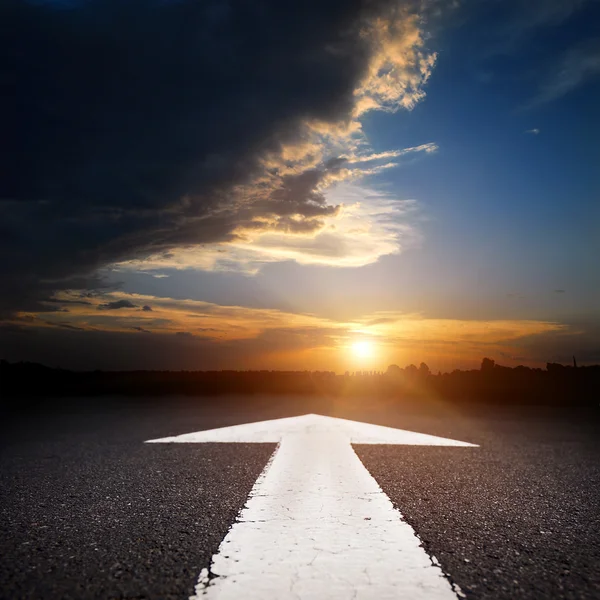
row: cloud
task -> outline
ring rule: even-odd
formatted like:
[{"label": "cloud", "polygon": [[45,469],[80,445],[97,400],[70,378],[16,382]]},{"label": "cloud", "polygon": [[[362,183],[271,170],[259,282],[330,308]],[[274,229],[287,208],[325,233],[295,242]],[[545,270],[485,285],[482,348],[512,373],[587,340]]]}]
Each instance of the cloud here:
[{"label": "cloud", "polygon": [[421,238],[419,226],[420,214],[416,200],[401,200],[386,192],[358,184],[338,183],[331,186],[324,195],[328,206],[336,207],[327,214],[316,214],[313,220],[300,219],[294,213],[274,222],[265,221],[258,227],[239,228],[237,239],[227,243],[181,249],[151,256],[146,259],[121,263],[121,269],[148,270],[171,268],[256,273],[263,264],[284,261],[294,261],[300,264],[342,267],[358,267],[376,262],[382,256],[396,254],[420,244]]},{"label": "cloud", "polygon": [[144,305],[141,310],[144,312],[152,312],[152,307],[148,305]]},{"label": "cloud", "polygon": [[[433,369],[477,368],[483,356],[502,357],[501,364],[543,366],[548,361],[570,361],[574,353],[580,365],[599,361],[599,318],[569,322],[516,319],[491,320],[453,319],[389,311],[370,312],[347,320],[282,310],[223,305],[207,302],[110,291],[91,297],[88,305],[69,302],[80,298],[80,292],[60,291],[54,298],[56,308],[69,307],[70,313],[21,313],[10,322],[1,323],[0,356],[9,360],[36,360],[56,365],[56,348],[61,347],[61,366],[81,368],[217,368],[330,369],[341,372],[352,367],[353,355],[349,349],[355,339],[368,337],[377,349],[372,368],[384,368],[390,363],[406,364],[424,361]],[[124,300],[136,306],[112,310],[98,310],[98,305],[115,304]],[[138,307],[151,304],[153,312],[143,312]],[[81,344],[86,344],[86,353],[81,353]]]},{"label": "cloud", "polygon": [[563,24],[576,15],[595,3],[597,0],[510,0],[506,1],[486,3],[482,14],[481,5],[473,4],[476,14],[483,15],[489,25],[480,28],[478,32],[484,45],[483,53],[488,57],[496,55],[509,54],[531,41],[534,37]]},{"label": "cloud", "polygon": [[[101,368],[117,356],[97,356],[106,339],[117,339],[126,347],[131,344],[126,337],[150,330],[152,334],[142,355],[128,358],[119,354],[124,362],[118,368],[201,368],[208,363],[213,368],[308,368],[345,370],[354,358],[349,349],[354,341],[368,337],[376,349],[375,363],[381,368],[393,362],[407,363],[423,360],[436,368],[454,368],[458,366],[477,366],[484,355],[519,357],[519,361],[540,365],[558,355],[572,353],[572,349],[586,361],[595,347],[591,342],[590,325],[578,326],[550,321],[441,319],[390,311],[370,313],[349,321],[273,309],[222,305],[200,301],[111,292],[93,300],[91,306],[75,305],[67,316],[54,313],[40,315],[27,315],[7,324],[37,334],[18,338],[33,339],[30,348],[24,340],[12,348],[10,340],[1,340],[0,349],[8,359],[20,352],[20,358],[34,359],[44,344],[71,344],[61,333],[66,329],[77,330],[77,335],[100,344],[86,368]],[[153,311],[149,313],[125,307],[118,311],[97,311],[99,304],[115,304],[123,300],[131,300],[137,305],[152,303]],[[60,292],[56,298],[58,303],[76,297],[76,292]],[[169,340],[178,340],[195,350],[186,356],[182,348]],[[552,340],[545,352],[542,340]],[[72,360],[80,365],[80,357],[74,355]],[[40,347],[39,339],[47,340]]]},{"label": "cloud", "polygon": [[565,364],[571,364],[573,355],[576,357],[578,364],[600,364],[600,321],[597,315],[586,319],[576,320],[565,324],[559,330],[543,332],[539,335],[525,336],[515,341],[514,345],[521,354],[526,354],[530,360],[542,363],[549,362],[559,362]]},{"label": "cloud", "polygon": [[562,289],[556,289],[555,288],[554,293],[561,294],[566,293],[566,290]]},{"label": "cloud", "polygon": [[[504,1],[463,3],[454,26],[461,29],[460,50],[466,50],[465,59],[473,64],[475,70],[474,77],[485,83],[495,82],[521,91],[531,82],[534,92],[526,91],[528,97],[518,108],[519,112],[559,98],[597,75],[598,36],[588,24],[597,22],[600,17],[600,3],[596,0],[506,0]],[[471,27],[464,27],[466,21],[470,21]]]},{"label": "cloud", "polygon": [[511,24],[513,31],[513,35],[527,35],[530,30],[541,27],[547,27],[559,25],[583,8],[590,0],[520,0],[512,3],[514,14]]},{"label": "cloud", "polygon": [[600,38],[587,40],[566,51],[556,64],[550,69],[542,83],[538,93],[525,108],[531,108],[535,106],[556,100],[562,97],[600,75]]},{"label": "cloud", "polygon": [[50,322],[46,321],[45,323],[46,325],[50,325],[53,327],[57,327],[62,328],[79,331],[84,331],[84,328],[76,326],[66,322],[62,322],[58,321]]},{"label": "cloud", "polygon": [[540,133],[540,129],[536,128],[534,128],[532,129],[527,130],[524,132],[530,134],[534,135],[538,135]]},{"label": "cloud", "polygon": [[358,116],[370,110],[377,109],[395,111],[402,107],[410,109],[424,97],[423,85],[429,78],[436,61],[436,54],[420,50],[424,47],[424,34],[420,27],[419,16],[408,11],[404,5],[397,3],[388,14],[373,19],[364,30],[363,35],[371,35],[374,41],[375,52],[372,56],[365,76],[356,92],[358,100],[353,113]]},{"label": "cloud", "polygon": [[97,305],[97,310],[116,310],[126,308],[135,308],[138,306],[132,303],[129,299],[123,299]]},{"label": "cloud", "polygon": [[431,154],[436,152],[440,149],[436,143],[430,142],[418,146],[395,150],[386,151],[378,153],[363,154],[359,154],[352,156],[347,159],[347,163],[362,163],[374,161],[386,160],[400,157],[412,154],[420,153]]},{"label": "cloud", "polygon": [[56,304],[60,302],[61,305],[71,304],[82,305],[88,305],[92,304],[89,301],[76,299],[64,300],[59,300],[55,298],[48,298],[44,300],[44,304]]},{"label": "cloud", "polygon": [[8,291],[1,300],[5,309],[31,307],[57,289],[92,288],[100,284],[94,273],[107,265],[207,245],[245,242],[249,231],[266,229],[292,235],[320,231],[326,219],[336,216],[338,208],[328,203],[323,191],[334,182],[378,172],[386,166],[363,169],[331,164],[329,159],[354,153],[365,141],[359,118],[371,110],[410,109],[424,97],[424,86],[435,64],[435,55],[428,47],[426,25],[417,0],[340,0],[285,3],[274,0],[259,3],[181,0],[137,2],[90,0],[61,10],[52,4],[13,0],[0,4],[0,19],[9,33],[0,40],[1,69],[15,84],[15,93],[1,97],[0,109],[9,128],[4,133],[5,156],[0,183],[0,274]]}]

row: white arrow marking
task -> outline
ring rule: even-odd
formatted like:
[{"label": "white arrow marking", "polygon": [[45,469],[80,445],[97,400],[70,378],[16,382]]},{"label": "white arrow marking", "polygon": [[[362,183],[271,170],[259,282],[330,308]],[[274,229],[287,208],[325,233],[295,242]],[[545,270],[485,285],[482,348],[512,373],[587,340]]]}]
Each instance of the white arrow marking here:
[{"label": "white arrow marking", "polygon": [[366,469],[352,449],[351,443],[453,446],[475,446],[464,442],[418,433],[317,415],[301,416],[210,430],[154,440],[148,442],[281,442],[255,484],[246,505],[213,557],[210,572],[203,570],[191,600],[211,599],[228,600],[309,600],[399,600],[454,600],[463,594],[446,579],[436,559],[427,555],[415,533]]}]

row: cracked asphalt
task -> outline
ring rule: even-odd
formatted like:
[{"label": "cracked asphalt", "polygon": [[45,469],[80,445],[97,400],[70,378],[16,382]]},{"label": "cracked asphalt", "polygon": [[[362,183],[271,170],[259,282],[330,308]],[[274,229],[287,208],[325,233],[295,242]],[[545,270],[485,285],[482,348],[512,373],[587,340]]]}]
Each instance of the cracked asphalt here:
[{"label": "cracked asphalt", "polygon": [[273,400],[257,397],[250,399],[219,399],[211,404],[193,399],[169,398],[144,402],[121,399],[82,399],[59,404],[48,400],[45,408],[24,406],[20,412],[0,415],[0,599],[80,599],[165,600],[186,599],[244,503],[251,488],[275,448],[274,444],[205,444],[165,445],[143,444],[144,440],[209,428],[315,412],[419,431],[480,444],[477,448],[383,446],[354,446],[359,457],[420,537],[426,550],[437,558],[453,583],[457,584],[469,599],[541,598],[600,599],[600,427],[597,415],[562,415],[541,411],[460,411],[444,406],[398,406],[363,401]]}]

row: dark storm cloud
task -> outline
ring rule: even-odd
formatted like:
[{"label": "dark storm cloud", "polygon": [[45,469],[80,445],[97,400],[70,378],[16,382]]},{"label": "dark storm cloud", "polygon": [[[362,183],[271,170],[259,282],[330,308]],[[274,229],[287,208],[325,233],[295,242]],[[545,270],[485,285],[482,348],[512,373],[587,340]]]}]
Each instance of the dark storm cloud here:
[{"label": "dark storm cloud", "polygon": [[117,310],[123,308],[136,308],[137,305],[126,299],[120,299],[122,300],[114,301],[98,305],[98,310]]},{"label": "dark storm cloud", "polygon": [[144,312],[151,312],[154,310],[148,305],[144,305],[141,310]]},{"label": "dark storm cloud", "polygon": [[[263,214],[302,215],[315,220],[333,211],[314,190],[323,171],[285,180],[242,218],[233,204],[232,190],[250,183],[261,172],[261,158],[299,140],[301,124],[309,118],[331,123],[348,120],[354,100],[353,92],[364,74],[372,48],[362,32],[365,21],[386,10],[387,0],[222,1],[94,0],[65,4],[4,0],[0,5],[0,70],[12,91],[1,95],[2,147],[0,185],[0,258],[4,308],[25,308],[57,288],[93,285],[85,278],[96,269],[116,260],[139,258],[185,244],[209,243],[230,240],[241,219]],[[283,229],[303,226],[286,222]]]}]

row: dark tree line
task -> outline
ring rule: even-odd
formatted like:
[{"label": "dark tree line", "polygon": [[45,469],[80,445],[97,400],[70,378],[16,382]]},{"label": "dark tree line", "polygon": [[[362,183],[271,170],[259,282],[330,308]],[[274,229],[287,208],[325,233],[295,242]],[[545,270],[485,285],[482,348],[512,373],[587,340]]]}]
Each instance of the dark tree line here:
[{"label": "dark tree line", "polygon": [[0,394],[3,400],[22,397],[64,397],[118,395],[143,397],[176,394],[195,396],[270,394],[291,394],[334,397],[355,396],[396,399],[442,398],[455,403],[512,405],[598,406],[600,402],[600,366],[572,367],[550,362],[545,369],[522,367],[509,368],[495,364],[493,360],[484,358],[480,369],[433,374],[426,364],[408,366],[403,369],[391,364],[385,372],[367,371],[340,375],[327,371],[101,371],[76,372],[46,367],[35,363],[10,363],[0,360]]}]

